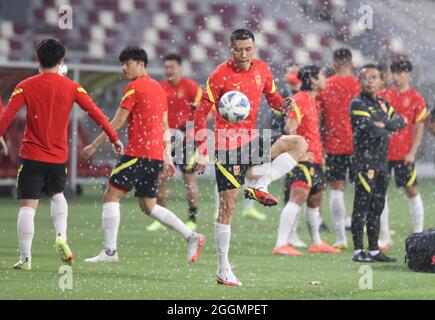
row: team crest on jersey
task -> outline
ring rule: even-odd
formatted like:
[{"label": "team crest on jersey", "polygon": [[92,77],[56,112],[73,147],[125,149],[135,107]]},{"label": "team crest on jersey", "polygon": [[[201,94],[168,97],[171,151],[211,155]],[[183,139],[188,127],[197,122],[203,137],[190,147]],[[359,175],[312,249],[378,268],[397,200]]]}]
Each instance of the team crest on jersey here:
[{"label": "team crest on jersey", "polygon": [[235,175],[240,175],[241,170],[240,165],[236,165],[234,166],[233,167],[233,171]]},{"label": "team crest on jersey", "polygon": [[409,106],[410,102],[411,101],[407,98],[406,98],[403,103],[404,106],[407,107]]},{"label": "team crest on jersey", "polygon": [[374,170],[370,169],[371,170],[368,170],[367,176],[370,180],[374,178]]},{"label": "team crest on jersey", "polygon": [[260,74],[256,74],[255,79],[255,81],[257,85],[261,85],[261,75]]}]

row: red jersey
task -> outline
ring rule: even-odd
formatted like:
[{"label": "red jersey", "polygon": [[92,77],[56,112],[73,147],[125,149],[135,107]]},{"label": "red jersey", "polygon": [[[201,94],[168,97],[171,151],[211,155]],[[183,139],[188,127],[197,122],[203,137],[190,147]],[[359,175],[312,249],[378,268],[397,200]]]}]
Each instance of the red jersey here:
[{"label": "red jersey", "polygon": [[325,131],[325,150],[327,154],[341,154],[350,155],[353,151],[352,124],[351,126],[349,107],[351,100],[359,94],[360,90],[358,79],[353,76],[343,76],[335,75],[327,79],[326,84],[326,88],[318,94],[316,98],[320,111],[323,115]]},{"label": "red jersey", "polygon": [[308,149],[307,151],[311,153],[313,157],[313,163],[320,164],[324,163],[322,148],[323,150],[322,144],[319,123],[318,110],[316,100],[309,95],[306,91],[298,91],[293,97],[297,105],[293,112],[289,113],[288,118],[297,120],[299,125],[296,134],[304,137],[308,144]]},{"label": "red jersey", "polygon": [[[217,67],[210,75],[207,81],[206,86],[199,105],[196,110],[194,117],[195,132],[206,128],[206,116],[215,105],[216,110],[220,99],[227,91],[239,91],[245,94],[248,98],[250,102],[250,112],[247,118],[238,123],[232,123],[227,121],[216,111],[215,136],[215,148],[219,150],[231,150],[242,146],[256,137],[256,119],[262,96],[264,94],[269,105],[280,112],[283,99],[279,94],[273,80],[271,72],[267,64],[254,58],[250,69],[246,71],[237,70],[233,59],[229,59]],[[196,140],[198,144],[206,143],[206,137],[196,135]],[[205,148],[201,150],[205,154],[208,150]]]},{"label": "red jersey", "polygon": [[125,89],[123,97],[121,101],[120,107],[129,111],[128,122],[128,144],[125,150],[125,155],[142,158],[146,158],[158,160],[163,160],[164,143],[163,139],[164,131],[164,115],[167,110],[167,96],[163,89],[158,82],[149,76],[142,76],[130,82]]},{"label": "red jersey", "polygon": [[188,78],[183,77],[176,85],[172,85],[168,80],[160,82],[168,97],[168,120],[169,128],[174,129],[178,129],[184,127],[187,121],[193,121],[194,112],[196,107],[198,104],[202,94],[202,90],[196,82]]},{"label": "red jersey", "polygon": [[407,91],[400,93],[394,85],[392,87],[382,90],[378,95],[384,98],[389,102],[396,112],[407,120],[407,124],[405,128],[396,132],[394,132],[390,135],[389,150],[389,155],[388,153],[389,160],[403,160],[410,150],[413,142],[414,124],[423,121],[427,113],[426,105],[424,99],[414,88],[410,87]]},{"label": "red jersey", "polygon": [[106,117],[94,103],[82,87],[68,78],[55,73],[42,73],[26,79],[18,84],[13,92],[6,108],[0,116],[0,136],[2,136],[10,124],[14,116],[25,103],[26,107],[26,125],[19,156],[25,159],[50,163],[65,163],[68,158],[68,150],[67,137],[70,115],[74,102],[78,103],[107,134],[111,142],[115,142],[119,139]]}]

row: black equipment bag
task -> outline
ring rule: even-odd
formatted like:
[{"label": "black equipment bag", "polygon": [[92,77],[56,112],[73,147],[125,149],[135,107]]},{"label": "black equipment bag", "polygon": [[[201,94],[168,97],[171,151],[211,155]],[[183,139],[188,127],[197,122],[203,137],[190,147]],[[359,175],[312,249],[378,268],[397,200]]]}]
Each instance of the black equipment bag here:
[{"label": "black equipment bag", "polygon": [[435,273],[435,229],[429,229],[419,233],[414,233],[408,236],[406,240],[406,252],[405,261],[410,269],[421,272],[430,272]]}]

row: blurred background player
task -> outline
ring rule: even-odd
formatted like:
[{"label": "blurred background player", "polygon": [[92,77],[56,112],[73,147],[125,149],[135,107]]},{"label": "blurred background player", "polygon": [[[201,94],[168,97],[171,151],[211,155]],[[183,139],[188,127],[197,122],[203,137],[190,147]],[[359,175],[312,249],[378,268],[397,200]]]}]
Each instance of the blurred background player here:
[{"label": "blurred background player", "polygon": [[[9,155],[8,154],[8,147],[3,137],[1,135],[0,137],[0,153],[5,156]],[[3,107],[2,102],[0,97],[0,116],[3,111]]]},{"label": "blurred background player", "polygon": [[380,92],[381,92],[391,86],[391,77],[390,68],[388,64],[386,63],[382,63],[378,64],[380,70],[381,76],[381,87]]},{"label": "blurred background player", "polygon": [[[427,110],[424,98],[410,84],[412,69],[412,62],[406,57],[401,57],[392,62],[390,68],[394,85],[384,90],[380,91],[379,96],[383,97],[393,106],[395,111],[406,119],[407,123],[406,127],[397,132],[391,134],[390,139],[388,156],[390,173],[394,170],[395,180],[397,187],[403,187],[406,193],[409,205],[413,227],[413,232],[423,232],[424,208],[420,193],[418,189],[417,176],[415,165],[415,158],[423,136],[424,126],[424,121],[427,115]],[[388,218],[389,214],[388,201],[386,201],[381,220],[380,247],[387,249],[392,243],[389,227]]]},{"label": "blurred background player", "polygon": [[297,74],[302,83],[300,91],[293,96],[297,106],[288,116],[284,130],[284,134],[291,135],[299,135],[304,137],[308,144],[308,149],[306,154],[287,176],[284,191],[286,204],[281,212],[277,241],[273,253],[277,255],[288,255],[293,256],[302,254],[287,242],[289,234],[294,225],[302,205],[307,202],[305,217],[311,238],[312,243],[308,250],[312,253],[340,253],[340,249],[329,246],[326,242],[321,240],[319,231],[320,223],[320,207],[324,189],[323,150],[320,132],[317,106],[315,98],[318,92],[325,88],[325,77],[320,68],[314,65],[302,67]]},{"label": "blurred background player", "polygon": [[[120,129],[127,121],[128,129],[128,145],[123,156],[111,173],[108,185],[103,196],[103,206],[102,221],[105,247],[97,256],[84,260],[91,263],[104,262],[118,262],[117,237],[120,221],[120,202],[129,191],[135,188],[135,196],[139,198],[139,203],[141,210],[164,225],[173,229],[181,235],[188,242],[188,252],[187,263],[192,264],[199,258],[205,239],[203,235],[195,233],[190,229],[171,211],[157,204],[157,187],[159,174],[162,169],[166,171],[166,175],[173,176],[176,170],[171,157],[170,139],[164,140],[164,130],[168,130],[167,115],[167,96],[158,82],[148,75],[146,67],[148,61],[146,51],[138,47],[126,47],[119,56],[124,77],[130,81],[126,87],[117,112],[111,123],[116,130]],[[83,150],[80,155],[86,160],[92,157],[106,139],[106,135],[102,134]]]},{"label": "blurred background player", "polygon": [[[237,202],[239,190],[243,185],[246,172],[249,166],[255,164],[261,164],[261,160],[254,159],[254,148],[259,147],[257,155],[263,156],[261,139],[256,132],[256,118],[263,93],[269,105],[279,111],[290,112],[294,107],[294,102],[290,99],[284,99],[279,95],[268,66],[263,62],[254,58],[255,50],[255,39],[251,31],[244,29],[238,29],[231,34],[230,43],[230,50],[232,57],[218,66],[209,76],[203,96],[195,114],[195,138],[199,150],[199,154],[196,169],[200,174],[204,172],[209,161],[208,156],[206,128],[206,118],[214,105],[218,105],[222,95],[229,91],[237,90],[243,93],[249,98],[251,104],[250,115],[240,123],[233,123],[226,121],[216,111],[215,141],[216,167],[216,180],[219,191],[219,215],[215,224],[215,237],[218,261],[217,282],[227,286],[241,286],[241,282],[233,273],[228,257],[230,241],[230,227],[232,218]],[[266,174],[257,179],[254,186],[245,188],[245,195],[254,198],[261,203],[268,206],[277,204],[277,199],[268,193],[267,188],[269,184],[285,175],[296,165],[299,158],[305,153],[307,146],[304,138],[296,136],[282,136],[271,146],[270,154],[271,162]],[[242,159],[243,148],[249,152],[248,159]],[[235,163],[231,163],[230,159],[236,159]],[[220,160],[223,154],[224,161]]]},{"label": "blurred background player", "polygon": [[58,74],[58,70],[63,61],[65,54],[65,48],[60,42],[54,39],[42,40],[37,46],[36,53],[40,68],[40,74],[28,78],[19,83],[14,90],[5,110],[0,116],[0,136],[2,136],[19,110],[26,104],[26,127],[19,155],[19,164],[17,176],[17,198],[20,204],[17,227],[21,257],[14,267],[16,269],[31,269],[31,247],[35,230],[34,218],[42,191],[50,197],[51,203],[51,213],[56,235],[56,246],[64,262],[69,264],[73,262],[74,257],[67,243],[67,224],[68,208],[64,193],[67,174],[68,147],[67,137],[71,111],[75,102],[92,117],[95,122],[102,127],[109,137],[117,153],[122,152],[123,146],[117,135],[100,109],[96,106],[82,87],[68,78]]},{"label": "blurred background player", "polygon": [[[405,127],[405,120],[396,113],[387,100],[376,96],[382,83],[378,66],[373,64],[367,64],[360,69],[360,78],[361,92],[350,104],[354,151],[352,157],[352,164],[355,176],[355,193],[352,220],[352,232],[354,247],[353,262],[393,262],[397,260],[387,256],[380,250],[378,245],[380,224],[380,217],[384,207],[388,183],[388,152],[389,136],[391,132],[400,130]],[[365,225],[367,229],[369,253],[364,252],[363,238]]]},{"label": "blurred background player", "polygon": [[[285,88],[282,92],[282,97],[290,97],[297,93],[300,89],[302,83],[298,77],[298,72],[301,67],[294,63],[291,63],[286,67],[284,77]],[[285,124],[285,120],[283,114],[274,110],[273,111],[271,124],[272,136],[272,143],[276,141],[279,137],[283,135],[284,128]],[[300,215],[297,215],[296,220],[290,232],[289,233],[287,243],[295,247],[300,248],[306,248],[307,246],[299,237],[297,233],[297,228],[299,223],[299,219]]]},{"label": "blurred background player", "polygon": [[[180,55],[174,53],[164,56],[164,69],[166,80],[159,82],[167,95],[168,99],[168,123],[170,130],[174,129],[183,134],[182,144],[179,144],[180,140],[179,136],[173,143],[172,148],[183,148],[178,150],[183,152],[182,163],[178,163],[179,159],[175,159],[176,165],[181,169],[187,195],[188,217],[186,224],[191,230],[196,230],[197,226],[196,221],[200,196],[195,173],[194,172],[194,153],[188,154],[186,146],[186,122],[193,122],[194,111],[201,97],[202,91],[199,85],[194,81],[182,75],[182,59]],[[166,208],[168,199],[168,185],[171,178],[163,170],[160,174],[158,188],[157,203]],[[165,227],[156,220],[146,229],[149,231],[154,231]],[[174,149],[173,155],[176,154]]]},{"label": "blurred background player", "polygon": [[341,48],[334,51],[333,56],[333,66],[335,70],[335,74],[327,79],[326,83],[326,87],[316,98],[319,108],[321,114],[324,134],[324,147],[326,154],[326,179],[330,190],[330,209],[336,233],[336,240],[334,247],[345,249],[347,248],[346,226],[346,211],[344,197],[345,183],[347,174],[351,175],[351,164],[350,159],[353,151],[352,132],[352,127],[349,114],[349,105],[351,100],[359,94],[359,88],[358,79],[352,75],[353,64],[351,51],[346,48]]}]

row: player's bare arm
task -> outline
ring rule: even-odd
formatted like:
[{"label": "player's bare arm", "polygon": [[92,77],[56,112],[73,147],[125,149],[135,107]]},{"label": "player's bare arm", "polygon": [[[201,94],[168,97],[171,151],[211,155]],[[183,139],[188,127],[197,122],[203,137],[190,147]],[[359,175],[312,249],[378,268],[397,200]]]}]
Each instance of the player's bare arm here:
[{"label": "player's bare arm", "polygon": [[[80,156],[85,160],[89,160],[95,153],[102,144],[108,139],[107,135],[103,132],[90,144],[81,151]],[[119,108],[115,116],[111,122],[111,124],[115,131],[117,131],[124,126],[130,112],[123,108]],[[114,153],[118,155],[123,152],[123,143],[119,140],[113,144]]]},{"label": "player's bare arm", "polygon": [[423,122],[419,122],[415,124],[414,128],[413,141],[412,146],[410,150],[404,159],[405,165],[409,165],[415,162],[415,157],[422,140],[424,129],[424,124]]}]

